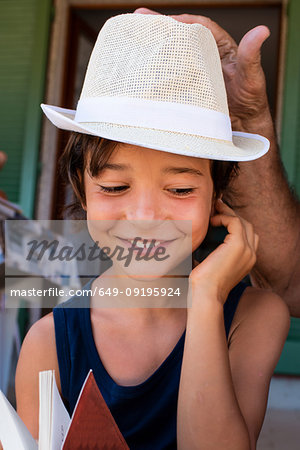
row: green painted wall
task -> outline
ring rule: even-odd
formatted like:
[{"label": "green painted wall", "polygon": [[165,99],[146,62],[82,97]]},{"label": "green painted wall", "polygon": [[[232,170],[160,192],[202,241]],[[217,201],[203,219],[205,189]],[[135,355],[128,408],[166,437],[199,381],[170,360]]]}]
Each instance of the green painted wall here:
[{"label": "green painted wall", "polygon": [[43,96],[47,53],[49,26],[50,20],[51,0],[1,0],[0,5],[0,140],[0,148],[8,154],[8,160],[0,175],[0,189],[4,190],[11,201],[19,203],[27,216],[32,216],[34,202],[40,132],[41,114],[39,110],[39,103]]},{"label": "green painted wall", "polygon": [[290,0],[288,4],[288,23],[287,42],[284,91],[281,150],[282,158],[288,174],[290,181],[294,186],[300,196],[300,25],[300,0]]},{"label": "green painted wall", "polygon": [[[288,6],[288,22],[287,45],[285,71],[284,96],[282,126],[281,154],[285,167],[287,171],[289,180],[300,196],[300,25],[300,0],[290,0]],[[292,318],[290,332],[287,340],[280,360],[276,370],[277,373],[284,373],[300,375],[300,319]]]}]

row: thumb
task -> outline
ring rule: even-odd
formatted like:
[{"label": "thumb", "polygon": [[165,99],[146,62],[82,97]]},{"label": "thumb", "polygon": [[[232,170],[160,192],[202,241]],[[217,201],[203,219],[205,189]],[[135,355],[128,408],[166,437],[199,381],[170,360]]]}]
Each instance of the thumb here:
[{"label": "thumb", "polygon": [[241,40],[237,52],[237,62],[240,67],[244,71],[246,71],[250,78],[253,76],[253,71],[260,70],[260,52],[262,45],[266,39],[270,36],[270,30],[265,25],[261,25],[252,29],[245,34]]}]

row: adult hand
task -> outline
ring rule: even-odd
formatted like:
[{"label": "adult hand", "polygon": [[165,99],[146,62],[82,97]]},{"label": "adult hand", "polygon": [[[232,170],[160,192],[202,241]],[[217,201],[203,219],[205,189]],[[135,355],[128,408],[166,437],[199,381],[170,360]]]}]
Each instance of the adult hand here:
[{"label": "adult hand", "polygon": [[[266,90],[265,78],[260,59],[260,50],[263,43],[270,35],[269,29],[265,25],[258,26],[247,32],[238,45],[228,33],[215,22],[205,16],[186,14],[170,16],[179,21],[191,24],[198,23],[203,25],[210,29],[216,41],[220,54],[227,94],[230,114],[233,130],[242,130],[253,131],[257,130],[257,124],[261,124],[271,120]],[[147,8],[138,8],[133,12],[144,14],[160,14]]]},{"label": "adult hand", "polygon": [[228,295],[232,288],[248,274],[256,262],[256,253],[258,245],[258,237],[255,233],[251,224],[237,215],[232,209],[220,200],[216,201],[216,209],[217,213],[211,217],[211,222],[212,226],[223,226],[227,228],[228,233],[222,243],[199,264],[193,269],[189,277],[190,287],[193,298],[204,299],[203,293],[209,293],[223,305],[226,300]]},{"label": "adult hand", "polygon": [[[267,154],[257,160],[241,163],[238,177],[234,178],[223,198],[233,205],[242,217],[252,223],[259,237],[260,241],[255,268],[251,273],[251,280],[254,286],[270,289],[277,293],[287,302],[292,316],[300,317],[300,304],[299,300],[300,282],[300,238],[299,234],[300,212],[299,202],[291,190],[284,171],[278,146],[272,118],[269,110],[266,92],[264,75],[260,62],[260,48],[270,33],[266,26],[258,26],[246,33],[238,46],[227,32],[209,18],[195,15],[185,14],[171,17],[177,20],[187,23],[200,23],[209,28],[215,37],[220,53],[224,75],[233,130],[260,134],[268,138],[270,142],[270,149]],[[157,14],[153,11],[142,8],[137,8],[136,13]]]}]

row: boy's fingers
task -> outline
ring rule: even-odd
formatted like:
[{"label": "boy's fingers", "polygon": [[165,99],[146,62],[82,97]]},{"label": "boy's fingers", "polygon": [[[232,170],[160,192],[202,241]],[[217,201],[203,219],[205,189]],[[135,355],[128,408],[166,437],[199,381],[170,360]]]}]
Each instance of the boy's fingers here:
[{"label": "boy's fingers", "polygon": [[245,233],[247,241],[252,251],[256,252],[255,245],[255,236],[254,230],[252,224],[241,218],[242,223],[245,230]]},{"label": "boy's fingers", "polygon": [[241,236],[244,240],[246,236],[244,227],[241,221],[238,217],[239,216],[234,216],[227,214],[217,214],[211,218],[211,224],[214,226],[223,226],[227,228],[229,234],[233,234],[239,236]]},{"label": "boy's fingers", "polygon": [[[230,219],[231,218],[236,218],[237,220],[236,219],[237,224],[241,225],[238,230],[236,227],[236,230],[243,234],[245,240],[246,236],[246,235],[242,221],[232,208],[231,208],[220,199],[217,199],[215,207],[216,205],[217,214],[212,217],[211,220],[212,225],[217,226],[224,226],[228,229],[228,232],[231,232],[227,226],[226,224],[225,226],[224,220],[226,218]],[[228,219],[225,223],[229,223]]]},{"label": "boy's fingers", "polygon": [[[220,206],[218,207],[219,213],[211,218],[211,222],[213,226],[226,226],[229,232],[236,232],[243,236],[243,238],[247,243],[252,250],[252,251],[256,252],[257,244],[258,246],[258,240],[256,244],[256,235],[253,228],[252,224],[239,216],[232,210],[229,206],[222,202],[223,204],[219,203]],[[238,220],[234,221],[240,224],[230,228],[225,224],[224,217],[228,217],[228,220],[226,220],[226,223],[230,224],[230,218],[235,218]]]},{"label": "boy's fingers", "polygon": [[230,207],[220,199],[218,199],[215,204],[217,211],[224,213],[228,215],[234,216],[238,216],[237,215],[231,207]]},{"label": "boy's fingers", "polygon": [[216,206],[217,206],[218,211],[219,211],[229,216],[236,217],[238,217],[242,224],[245,231],[245,238],[246,236],[248,242],[252,249],[255,249],[255,235],[253,227],[253,225],[249,222],[236,214],[232,208],[231,208],[221,200],[219,199]]}]

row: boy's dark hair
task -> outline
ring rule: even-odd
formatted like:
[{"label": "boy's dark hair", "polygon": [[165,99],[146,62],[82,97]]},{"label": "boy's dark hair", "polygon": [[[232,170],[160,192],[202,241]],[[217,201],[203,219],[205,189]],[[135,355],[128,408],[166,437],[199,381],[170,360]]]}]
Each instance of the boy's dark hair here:
[{"label": "boy's dark hair", "polygon": [[[112,154],[118,142],[95,136],[72,132],[59,162],[59,169],[63,179],[66,180],[66,184],[70,184],[75,195],[75,199],[65,207],[65,211],[67,218],[76,219],[86,219],[86,213],[81,206],[85,204],[85,195],[83,175],[86,168],[90,176],[96,176],[107,162]],[[218,198],[228,187],[230,181],[238,172],[238,162],[212,160],[211,169],[211,173],[214,186],[215,197]]]}]

